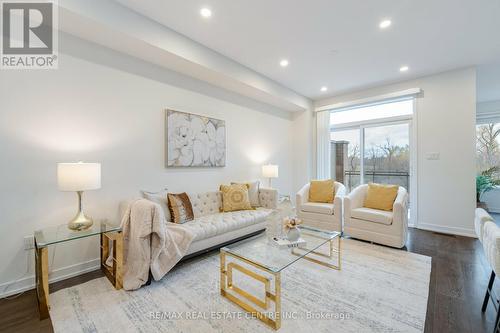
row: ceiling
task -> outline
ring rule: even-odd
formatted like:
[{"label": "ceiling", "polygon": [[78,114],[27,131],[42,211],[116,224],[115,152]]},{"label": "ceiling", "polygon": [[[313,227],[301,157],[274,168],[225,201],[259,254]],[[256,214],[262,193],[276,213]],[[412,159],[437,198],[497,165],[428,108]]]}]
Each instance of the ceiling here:
[{"label": "ceiling", "polygon": [[[456,68],[480,64],[491,63],[500,58],[500,39],[497,33],[500,29],[500,0],[397,0],[366,1],[362,0],[317,0],[309,1],[297,0],[279,1],[259,0],[245,1],[223,0],[194,0],[190,1],[172,0],[116,0],[122,4],[234,60],[309,98],[316,100],[346,92],[375,85],[409,79]],[[214,12],[210,19],[202,18],[199,14],[201,7],[208,7]],[[392,19],[392,26],[383,31],[378,26],[379,22],[387,18]],[[283,57],[291,62],[287,68],[280,67],[279,62]],[[399,67],[406,64],[411,68],[407,73],[399,73]],[[329,91],[321,92],[321,86],[327,86]]]}]

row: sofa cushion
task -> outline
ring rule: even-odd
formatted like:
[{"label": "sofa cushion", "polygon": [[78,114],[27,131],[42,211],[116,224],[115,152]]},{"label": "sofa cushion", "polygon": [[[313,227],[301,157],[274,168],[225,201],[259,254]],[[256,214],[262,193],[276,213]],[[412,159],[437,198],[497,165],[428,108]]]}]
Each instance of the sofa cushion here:
[{"label": "sofa cushion", "polygon": [[384,224],[388,225],[392,224],[393,217],[393,213],[389,211],[385,211],[368,208],[362,207],[364,208],[357,208],[351,210],[351,216],[354,218],[366,221]]},{"label": "sofa cushion", "polygon": [[265,221],[268,216],[273,210],[260,208],[255,210],[251,210],[228,212],[206,215],[195,219],[195,220],[184,223],[182,226],[187,228],[195,234],[193,241],[198,241],[212,237],[248,226],[252,224],[259,223]]},{"label": "sofa cushion", "polygon": [[333,215],[334,211],[334,205],[330,203],[324,203],[308,202],[301,205],[301,210],[305,212],[309,212],[322,214]]},{"label": "sofa cushion", "polygon": [[222,199],[220,191],[212,191],[214,192],[194,193],[188,193],[192,205],[195,219],[202,216],[215,214],[220,212],[222,207]]},{"label": "sofa cushion", "polygon": [[164,214],[166,221],[170,222],[172,221],[170,211],[168,207],[168,201],[167,194],[166,190],[161,191],[157,192],[151,192],[142,190],[141,193],[143,198],[159,204]]}]

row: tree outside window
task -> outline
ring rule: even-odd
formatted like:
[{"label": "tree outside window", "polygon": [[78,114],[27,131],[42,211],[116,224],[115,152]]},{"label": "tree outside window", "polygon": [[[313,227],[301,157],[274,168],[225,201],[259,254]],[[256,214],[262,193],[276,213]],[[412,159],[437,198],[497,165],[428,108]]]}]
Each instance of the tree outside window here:
[{"label": "tree outside window", "polygon": [[496,179],[500,179],[500,123],[491,123],[489,124],[481,124],[476,127],[476,134],[477,138],[476,145],[477,167],[477,173],[480,174],[487,173],[491,174],[492,178]]}]

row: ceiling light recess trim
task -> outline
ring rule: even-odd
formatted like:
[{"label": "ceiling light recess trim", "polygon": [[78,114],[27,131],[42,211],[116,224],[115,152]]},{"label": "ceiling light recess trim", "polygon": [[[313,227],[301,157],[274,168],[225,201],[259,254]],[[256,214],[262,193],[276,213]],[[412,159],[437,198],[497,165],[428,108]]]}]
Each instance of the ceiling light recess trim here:
[{"label": "ceiling light recess trim", "polygon": [[385,29],[391,26],[392,25],[392,21],[389,19],[385,19],[381,21],[379,25],[380,29]]},{"label": "ceiling light recess trim", "polygon": [[282,59],[280,62],[280,66],[283,67],[287,67],[289,65],[289,61],[286,59]]}]

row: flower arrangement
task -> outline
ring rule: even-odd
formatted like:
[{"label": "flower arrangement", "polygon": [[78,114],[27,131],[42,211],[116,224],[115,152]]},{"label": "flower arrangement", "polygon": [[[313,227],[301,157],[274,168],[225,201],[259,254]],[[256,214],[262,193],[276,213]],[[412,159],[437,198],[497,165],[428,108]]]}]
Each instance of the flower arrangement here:
[{"label": "flower arrangement", "polygon": [[288,218],[288,217],[284,219],[284,226],[285,230],[288,230],[296,228],[298,225],[302,224],[302,220],[301,220],[297,218]]}]

